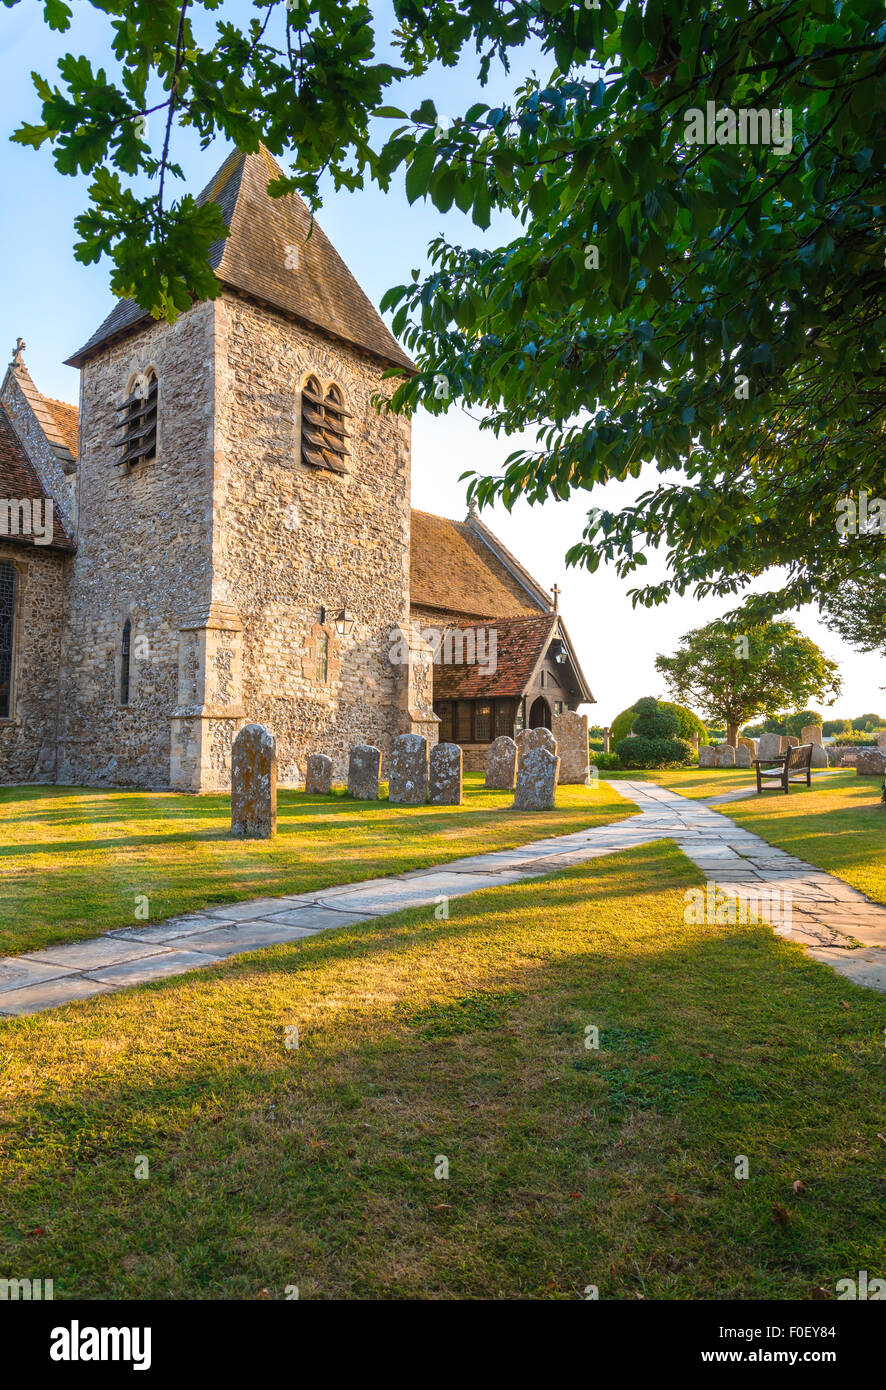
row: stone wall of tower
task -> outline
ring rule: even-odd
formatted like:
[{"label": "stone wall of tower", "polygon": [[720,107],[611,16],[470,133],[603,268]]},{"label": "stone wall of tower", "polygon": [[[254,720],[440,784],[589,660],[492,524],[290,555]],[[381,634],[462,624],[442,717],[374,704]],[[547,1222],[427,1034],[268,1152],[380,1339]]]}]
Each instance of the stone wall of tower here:
[{"label": "stone wall of tower", "polygon": [[0,784],[51,782],[56,778],[56,736],[59,707],[59,673],[63,636],[67,619],[67,579],[72,562],[70,555],[41,547],[19,545],[0,539],[0,561],[11,563],[15,571],[14,624],[12,690],[12,716],[8,719],[0,719]]},{"label": "stone wall of tower", "polygon": [[[81,373],[78,550],[72,564],[69,617],[63,658],[58,781],[154,788],[169,786],[175,711],[180,707],[181,653],[205,619],[211,600],[212,456],[214,378],[214,305],[204,302],[183,315],[172,325],[151,323],[123,341],[107,347],[86,363]],[[118,463],[116,407],[125,399],[134,374],[154,368],[159,382],[157,459],[127,468]],[[185,786],[199,779],[200,741],[192,729],[203,694],[198,691],[179,730],[178,764],[185,770]],[[121,644],[125,620],[131,620],[130,704],[123,707],[120,698]]]},{"label": "stone wall of tower", "polygon": [[[410,444],[409,421],[377,413],[370,399],[382,384],[383,365],[367,354],[293,322],[278,313],[226,292],[216,303],[216,423],[213,546],[213,602],[236,612],[242,623],[242,703],[247,719],[265,724],[276,736],[279,775],[282,783],[299,783],[310,751],[330,754],[337,779],[344,776],[350,745],[364,740],[386,749],[391,736],[409,727],[409,672],[391,661],[398,626],[408,619]],[[325,388],[334,381],[343,391],[353,438],[346,476],[300,462],[300,389],[307,374],[315,375]],[[356,619],[346,636],[336,634],[333,617],[345,604]],[[328,640],[327,679],[321,680],[319,654],[324,629]],[[222,745],[227,735],[221,727],[215,736]]]}]

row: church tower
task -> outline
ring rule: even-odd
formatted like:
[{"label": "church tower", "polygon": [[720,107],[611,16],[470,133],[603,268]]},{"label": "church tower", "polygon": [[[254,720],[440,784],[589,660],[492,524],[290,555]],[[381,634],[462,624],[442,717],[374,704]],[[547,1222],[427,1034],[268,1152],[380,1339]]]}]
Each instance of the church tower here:
[{"label": "church tower", "polygon": [[265,151],[231,155],[201,197],[218,201],[231,234],[209,256],[222,290],[216,300],[197,303],[172,325],[157,323],[131,302],[121,302],[70,363],[81,369],[78,551],[74,560],[62,678],[59,781],[217,791],[229,786],[231,742],[245,721],[263,722],[276,736],[281,782],[298,783],[309,751],[330,753],[337,778],[345,774],[349,746],[361,740],[386,748],[395,733],[437,729],[420,665],[392,663],[396,630],[409,619],[410,441],[408,420],[376,412],[372,395],[392,389],[381,376],[392,365],[407,373],[415,369],[299,198],[271,199],[266,184],[281,172]]}]

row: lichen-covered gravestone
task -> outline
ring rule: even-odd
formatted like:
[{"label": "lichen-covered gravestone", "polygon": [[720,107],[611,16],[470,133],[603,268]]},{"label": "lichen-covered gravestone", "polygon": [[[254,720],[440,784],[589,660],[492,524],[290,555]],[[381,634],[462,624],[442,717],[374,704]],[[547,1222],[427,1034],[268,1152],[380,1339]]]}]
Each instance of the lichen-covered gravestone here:
[{"label": "lichen-covered gravestone", "polygon": [[698,756],[698,764],[699,768],[709,768],[717,765],[716,756],[716,749],[709,745],[703,745],[699,747]]},{"label": "lichen-covered gravestone", "polygon": [[800,739],[796,736],[787,736],[781,736],[780,754],[785,754],[793,747],[799,746]]},{"label": "lichen-covered gravestone", "polygon": [[755,739],[746,737],[740,737],[738,741],[740,747],[744,747],[748,749],[752,761],[757,758],[757,744]]},{"label": "lichen-covered gravestone", "polygon": [[231,832],[233,836],[245,838],[271,838],[276,834],[277,811],[277,769],[275,740],[269,730],[258,724],[247,724],[237,735],[232,746],[231,791]]},{"label": "lichen-covered gravestone", "polygon": [[514,790],[516,776],[517,746],[509,736],[499,736],[489,746],[486,757],[485,785],[487,789],[506,790]]},{"label": "lichen-covered gravestone", "polygon": [[716,751],[716,766],[720,768],[730,767],[734,767],[736,762],[736,753],[734,748],[730,745],[725,743],[717,746]]},{"label": "lichen-covered gravestone", "polygon": [[590,771],[589,762],[588,717],[571,711],[553,715],[553,734],[560,759],[559,784],[588,784]]},{"label": "lichen-covered gravestone", "polygon": [[307,757],[305,784],[305,792],[312,794],[328,794],[331,789],[333,763],[329,756],[321,754],[312,754]]},{"label": "lichen-covered gravestone", "polygon": [[547,810],[554,808],[556,788],[559,770],[559,758],[544,747],[534,747],[525,752],[518,767],[513,809],[522,811]]},{"label": "lichen-covered gravestone", "polygon": [[389,800],[394,803],[410,805],[424,805],[427,800],[429,764],[428,741],[423,735],[409,733],[398,736],[392,741],[389,758]]},{"label": "lichen-covered gravestone", "polygon": [[352,747],[350,751],[348,774],[348,793],[356,799],[367,800],[377,800],[382,757],[381,750],[374,746],[360,744]]},{"label": "lichen-covered gravestone", "polygon": [[745,743],[741,743],[735,750],[734,755],[734,762],[736,767],[750,768],[752,764],[751,750],[747,747]]},{"label": "lichen-covered gravestone", "polygon": [[554,756],[558,755],[557,743],[551,731],[543,727],[525,729],[520,732],[516,740],[518,759],[518,767],[524,756],[531,750],[539,748],[544,748]]},{"label": "lichen-covered gravestone", "polygon": [[452,743],[438,743],[431,749],[429,763],[429,799],[432,804],[441,805],[459,805],[462,801],[462,769],[463,755],[459,745]]},{"label": "lichen-covered gravestone", "polygon": [[821,725],[803,726],[801,733],[801,744],[812,744],[811,766],[815,768],[828,767],[827,753],[823,746],[823,731]]},{"label": "lichen-covered gravestone", "polygon": [[857,775],[862,776],[882,775],[886,769],[886,756],[878,749],[866,749],[858,749],[856,764]]}]

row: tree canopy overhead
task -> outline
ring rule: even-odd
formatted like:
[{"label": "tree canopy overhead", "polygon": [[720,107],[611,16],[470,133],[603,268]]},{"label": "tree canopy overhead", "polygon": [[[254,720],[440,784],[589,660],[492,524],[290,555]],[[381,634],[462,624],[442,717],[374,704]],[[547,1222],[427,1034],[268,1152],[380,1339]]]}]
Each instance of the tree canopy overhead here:
[{"label": "tree canopy overhead", "polygon": [[[886,282],[886,21],[881,0],[609,0],[580,4],[570,0],[394,0],[396,64],[375,61],[375,23],[370,6],[343,0],[260,0],[246,29],[226,18],[223,0],[90,0],[111,18],[119,80],[71,55],[62,61],[56,86],[40,75],[41,123],[24,125],[14,138],[38,146],[49,140],[60,172],[93,174],[90,205],[78,222],[80,259],[112,258],[114,290],[167,317],[216,290],[205,253],[222,231],[218,208],[171,196],[176,122],[194,126],[207,145],[217,134],[253,150],[261,137],[274,154],[292,153],[292,173],[274,191],[298,190],[315,205],[322,172],[347,189],[404,177],[407,197],[461,210],[483,229],[498,208],[519,218],[520,235],[492,250],[434,241],[429,274],[390,291],[383,302],[422,370],[395,392],[394,408],[470,406],[499,435],[538,426],[537,448],[514,451],[500,476],[470,479],[477,501],[545,500],[656,469],[640,499],[617,512],[595,509],[568,558],[593,570],[606,557],[632,582],[635,602],[659,603],[674,591],[734,595],[775,566],[787,571],[778,591],[754,603],[759,614],[818,600],[855,569],[855,538],[836,530],[837,503],[865,488],[886,495],[883,289]],[[542,49],[547,70],[495,106],[481,100],[445,122],[430,99],[410,114],[389,106],[399,80],[476,50],[479,78],[530,40]],[[201,48],[191,18],[198,11],[220,11],[215,43]],[[667,580],[643,584],[642,568],[656,546],[668,556]],[[22,0],[42,4],[48,23],[65,30],[73,13],[64,0]],[[161,121],[159,141],[142,139],[139,118],[150,111]],[[145,172],[156,180],[150,196],[136,197],[130,182]]]}]

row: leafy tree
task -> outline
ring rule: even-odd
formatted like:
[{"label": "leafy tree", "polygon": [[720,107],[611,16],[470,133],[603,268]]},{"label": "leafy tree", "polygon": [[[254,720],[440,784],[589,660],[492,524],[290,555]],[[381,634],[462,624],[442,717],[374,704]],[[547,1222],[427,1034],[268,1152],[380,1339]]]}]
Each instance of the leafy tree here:
[{"label": "leafy tree", "polygon": [[883,549],[882,540],[869,538],[862,555],[856,557],[851,539],[847,538],[847,568],[838,587],[821,601],[822,614],[827,625],[848,643],[862,651],[886,653],[886,554]]},{"label": "leafy tree", "polygon": [[850,732],[852,727],[850,721],[843,719],[834,719],[836,720],[824,721],[822,727],[824,737],[834,737],[838,735]]},{"label": "leafy tree", "polygon": [[[660,603],[675,591],[738,595],[753,577],[783,565],[787,578],[775,592],[752,599],[758,614],[789,608],[834,590],[847,564],[846,541],[833,524],[838,502],[886,482],[883,423],[886,406],[883,232],[886,201],[886,29],[880,0],[600,0],[598,8],[566,1],[394,0],[396,65],[375,61],[374,14],[361,0],[255,0],[255,17],[243,28],[222,15],[213,40],[202,46],[191,17],[222,9],[223,0],[89,0],[110,17],[119,79],[70,54],[60,62],[58,84],[37,76],[42,116],[15,134],[26,145],[50,143],[60,172],[91,174],[90,206],[78,220],[80,260],[111,257],[113,289],[167,318],[217,289],[205,263],[208,245],[224,232],[215,206],[170,198],[176,123],[194,126],[207,145],[219,134],[248,151],[262,138],[274,154],[293,151],[292,175],[274,183],[276,194],[298,188],[315,206],[320,175],[328,169],[337,188],[389,183],[402,172],[410,201],[428,196],[441,211],[454,205],[485,229],[496,208],[517,215],[521,231],[507,244],[487,250],[433,242],[431,274],[390,291],[384,302],[422,371],[397,389],[394,408],[469,406],[498,434],[538,425],[537,447],[511,453],[501,477],[473,477],[469,489],[478,501],[556,498],[657,465],[655,483],[621,512],[594,511],[569,561],[595,569],[604,557],[633,577],[655,547],[666,548],[669,575],[632,591],[636,602]],[[445,123],[428,99],[409,115],[383,104],[395,84],[476,48],[479,79],[528,42],[540,49],[549,75],[523,83],[500,105],[481,101]],[[35,0],[53,29],[69,29],[73,10],[64,0]],[[748,110],[769,142],[730,143]],[[707,119],[712,102],[714,143],[695,144],[699,111]],[[130,185],[141,174],[155,179],[151,194],[137,198]],[[157,116],[159,139],[149,142],[141,124]],[[448,397],[435,390],[441,372],[449,381]]]},{"label": "leafy tree", "polygon": [[812,725],[823,725],[823,717],[818,711],[806,709],[787,716],[785,731],[788,735],[801,737],[803,728]]},{"label": "leafy tree", "polygon": [[855,732],[872,732],[882,726],[884,721],[876,714],[869,713],[852,720],[852,727]]},{"label": "leafy tree", "polygon": [[827,659],[815,644],[788,621],[769,621],[742,631],[734,621],[718,620],[687,634],[674,657],[658,656],[655,663],[678,700],[690,701],[712,720],[725,720],[727,741],[735,747],[740,726],[755,716],[784,708],[786,702],[797,706],[811,697],[823,698],[829,693],[839,694],[840,684],[836,664]]}]

